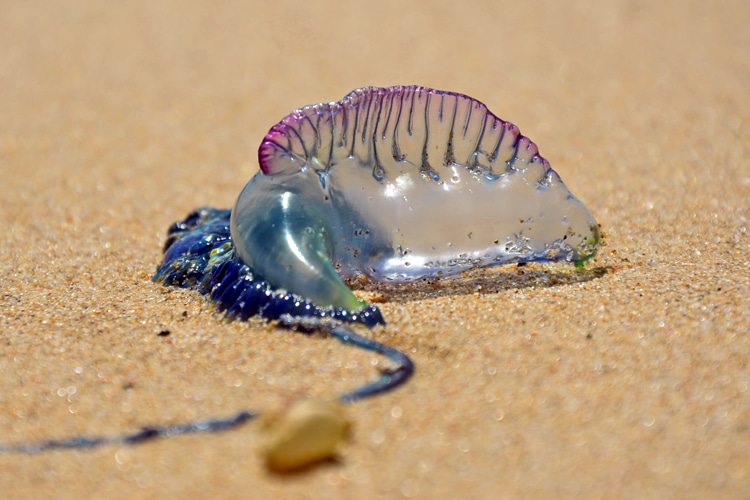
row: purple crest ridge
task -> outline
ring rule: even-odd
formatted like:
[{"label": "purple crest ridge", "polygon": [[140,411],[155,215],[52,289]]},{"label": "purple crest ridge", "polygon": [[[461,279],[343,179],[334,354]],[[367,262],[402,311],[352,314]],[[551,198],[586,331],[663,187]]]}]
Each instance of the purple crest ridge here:
[{"label": "purple crest ridge", "polygon": [[494,175],[504,173],[520,157],[528,161],[540,162],[548,170],[549,163],[538,155],[537,145],[521,134],[516,126],[497,117],[481,102],[463,94],[436,90],[418,86],[395,86],[390,88],[367,87],[356,89],[337,102],[315,104],[295,110],[270,129],[261,144],[258,153],[260,167],[265,175],[297,171],[314,163],[311,168],[327,170],[341,154],[372,162],[377,170],[379,161],[390,156],[397,161],[406,161],[420,167],[423,174],[432,175],[439,166],[459,165]]}]

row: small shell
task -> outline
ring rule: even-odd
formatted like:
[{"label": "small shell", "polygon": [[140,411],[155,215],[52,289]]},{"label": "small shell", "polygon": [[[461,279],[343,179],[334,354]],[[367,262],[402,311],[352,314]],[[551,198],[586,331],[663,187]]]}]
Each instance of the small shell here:
[{"label": "small shell", "polygon": [[304,400],[282,410],[264,414],[261,422],[262,454],[269,468],[274,471],[283,472],[298,470],[335,456],[349,432],[351,424],[340,404],[335,402],[323,402],[311,400]]}]

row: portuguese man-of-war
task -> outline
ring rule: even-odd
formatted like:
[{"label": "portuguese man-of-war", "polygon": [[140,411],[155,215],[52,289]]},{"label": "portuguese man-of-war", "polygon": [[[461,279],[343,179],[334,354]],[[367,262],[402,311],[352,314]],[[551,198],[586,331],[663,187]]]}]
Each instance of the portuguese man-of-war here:
[{"label": "portuguese man-of-war", "polygon": [[[534,144],[512,124],[496,117],[483,103],[464,95],[415,86],[356,89],[338,102],[316,104],[295,110],[269,130],[258,151],[260,170],[245,186],[231,211],[202,207],[170,227],[163,261],[154,278],[155,283],[197,289],[208,296],[228,318],[246,319],[255,315],[306,331],[320,329],[347,343],[385,354],[396,362],[397,369],[384,374],[375,382],[338,398],[349,402],[394,388],[412,376],[413,364],[404,353],[356,334],[345,323],[358,323],[371,327],[385,322],[378,308],[358,298],[345,284],[346,279],[360,275],[382,283],[404,283],[453,275],[472,268],[538,261],[567,261],[579,266],[594,257],[601,243],[600,229],[588,209],[574,197]],[[61,440],[0,449],[25,452],[126,442],[139,442],[152,437],[230,428],[254,417],[254,412],[241,412],[233,417],[194,424],[148,428],[128,436]]]}]

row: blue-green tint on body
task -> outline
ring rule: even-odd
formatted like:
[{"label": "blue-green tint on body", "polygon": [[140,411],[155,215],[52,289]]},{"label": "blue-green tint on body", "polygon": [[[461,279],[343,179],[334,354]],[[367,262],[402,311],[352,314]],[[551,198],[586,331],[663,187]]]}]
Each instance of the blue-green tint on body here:
[{"label": "blue-green tint on body", "polygon": [[351,308],[321,307],[305,298],[274,287],[237,257],[229,228],[230,210],[222,210],[206,207],[192,212],[186,219],[171,226],[165,246],[165,257],[153,280],[161,284],[195,289],[210,296],[221,312],[225,311],[228,318],[245,320],[252,316],[259,315],[269,320],[274,320],[285,314],[295,317],[308,317],[358,323],[371,327],[384,322],[379,310],[373,305],[355,309]]}]

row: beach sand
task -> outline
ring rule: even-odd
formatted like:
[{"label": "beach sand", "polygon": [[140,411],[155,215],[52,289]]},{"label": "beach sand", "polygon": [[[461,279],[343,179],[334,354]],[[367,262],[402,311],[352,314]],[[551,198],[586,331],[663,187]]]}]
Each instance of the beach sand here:
[{"label": "beach sand", "polygon": [[151,284],[168,226],[198,206],[230,207],[257,167],[256,150],[267,130],[295,107],[340,99],[356,87],[413,84],[470,94],[527,135],[599,221],[608,243],[582,273],[563,265],[514,266],[411,287],[368,288],[359,293],[377,302],[389,324],[366,334],[409,353],[418,367],[414,379],[397,391],[346,407],[355,429],[339,458],[292,476],[269,473],[259,455],[256,421],[226,433],[184,436],[131,446],[0,456],[1,498],[746,498],[750,496],[750,272],[750,91],[750,5],[746,2],[416,2],[264,2],[72,2],[8,1],[0,14],[0,441],[7,443],[134,431],[143,426],[229,415],[244,408],[262,410],[302,396],[326,400],[375,378],[385,360],[321,336],[309,337],[257,321],[229,322],[199,293]]}]

